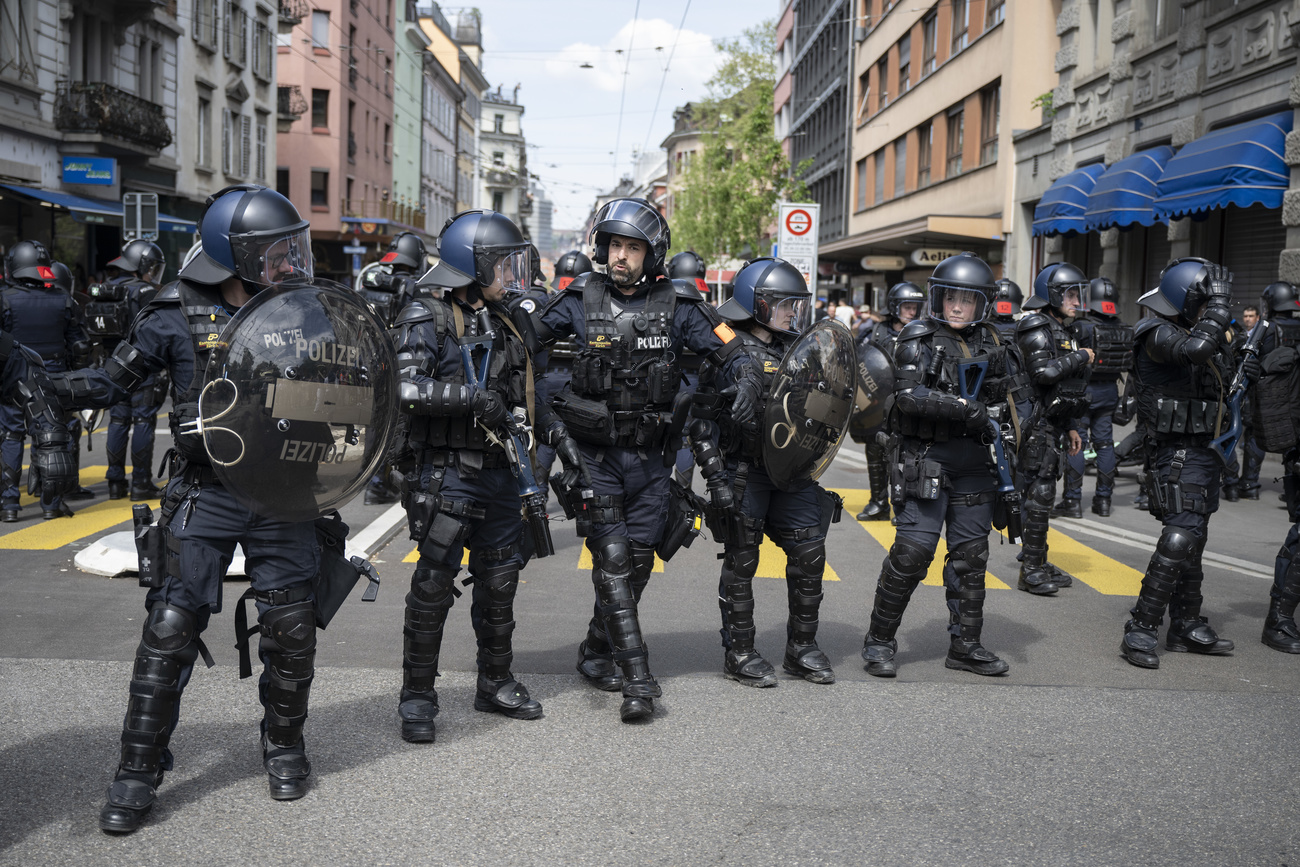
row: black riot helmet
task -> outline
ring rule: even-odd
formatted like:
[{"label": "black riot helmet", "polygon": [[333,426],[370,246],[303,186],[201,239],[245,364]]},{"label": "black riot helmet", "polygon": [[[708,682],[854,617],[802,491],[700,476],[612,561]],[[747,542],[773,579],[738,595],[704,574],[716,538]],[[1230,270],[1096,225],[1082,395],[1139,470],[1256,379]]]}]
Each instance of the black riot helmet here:
[{"label": "black riot helmet", "polygon": [[46,288],[69,294],[73,291],[74,282],[72,273],[66,264],[55,260],[51,265],[52,279],[46,282]]},{"label": "black riot helmet", "polygon": [[499,276],[506,292],[522,292],[527,288],[529,277],[529,245],[516,225],[504,215],[488,209],[477,209],[460,213],[448,219],[439,236],[439,262],[417,281],[417,286],[468,288],[470,301],[477,300],[479,288],[491,286]]},{"label": "black riot helmet", "polygon": [[919,318],[919,312],[923,308],[925,300],[925,294],[915,283],[905,281],[896,284],[889,288],[886,299],[886,304],[889,315],[896,320],[902,321],[902,304],[915,302],[917,304],[918,316],[912,318]]},{"label": "black riot helmet", "polygon": [[9,250],[5,258],[5,277],[10,283],[41,287],[54,278],[51,268],[52,258],[44,245],[35,241],[24,240],[16,243]]},{"label": "black riot helmet", "polygon": [[706,263],[698,254],[689,250],[677,254],[671,259],[668,268],[669,276],[674,279],[686,279],[692,281],[694,287],[707,296],[708,292]]},{"label": "black riot helmet", "polygon": [[579,275],[591,272],[593,267],[590,259],[579,250],[573,250],[562,255],[555,265],[555,280],[553,286],[555,291],[564,291]]},{"label": "black riot helmet", "polygon": [[1048,307],[1059,311],[1063,308],[1066,294],[1072,290],[1076,291],[1078,299],[1077,313],[1087,310],[1087,290],[1090,281],[1081,269],[1069,263],[1053,263],[1042,269],[1034,280],[1033,294],[1023,305],[1025,309],[1033,310]]},{"label": "black riot helmet", "polygon": [[388,250],[380,260],[380,264],[392,265],[393,273],[422,273],[428,269],[426,246],[421,238],[413,232],[402,232],[393,238],[389,245]]},{"label": "black riot helmet", "polygon": [[1166,317],[1176,318],[1189,327],[1195,322],[1201,308],[1214,293],[1211,284],[1211,264],[1206,258],[1188,257],[1171,261],[1162,272],[1158,286],[1142,295],[1138,300],[1138,304]]},{"label": "black riot helmet", "polygon": [[653,274],[661,270],[670,244],[670,230],[667,222],[655,207],[643,198],[619,198],[606,203],[596,215],[591,232],[591,241],[595,250],[594,263],[604,265],[608,262],[609,241],[611,234],[640,240],[648,244],[643,273]]},{"label": "black riot helmet", "polygon": [[752,320],[774,332],[797,335],[811,325],[811,294],[801,273],[786,261],[776,258],[764,257],[752,261],[737,272],[734,279],[732,296],[718,308],[719,315],[731,322],[742,322]]},{"label": "black riot helmet", "polygon": [[197,283],[212,285],[219,284],[233,276],[241,279],[250,294],[287,280],[313,280],[314,270],[310,241],[310,226],[288,199],[276,191],[261,185],[242,184],[226,187],[209,197],[199,227],[203,248],[180,272],[181,278]]},{"label": "black riot helmet", "polygon": [[142,239],[136,239],[127,243],[123,248],[120,256],[108,262],[107,266],[133,274],[143,281],[153,284],[159,283],[165,269],[165,261],[163,253],[156,243]]},{"label": "black riot helmet", "polygon": [[[926,314],[931,319],[957,329],[961,329],[985,320],[996,288],[993,270],[973,252],[964,252],[945,259],[938,264],[927,281],[929,296]],[[950,322],[944,311],[944,300],[968,302],[962,306],[970,309],[969,315],[957,322]]]},{"label": "black riot helmet", "polygon": [[1005,321],[1012,321],[1016,315],[1020,314],[1024,298],[1023,293],[1018,284],[1006,277],[997,280],[993,301],[993,318]]},{"label": "black riot helmet", "polygon": [[1294,285],[1285,281],[1278,281],[1270,284],[1263,289],[1261,295],[1261,305],[1265,319],[1272,319],[1274,313],[1287,314],[1294,314],[1300,311],[1300,295]]},{"label": "black riot helmet", "polygon": [[1099,277],[1090,281],[1087,297],[1087,309],[1101,316],[1111,319],[1118,318],[1119,293],[1117,288],[1109,278]]}]

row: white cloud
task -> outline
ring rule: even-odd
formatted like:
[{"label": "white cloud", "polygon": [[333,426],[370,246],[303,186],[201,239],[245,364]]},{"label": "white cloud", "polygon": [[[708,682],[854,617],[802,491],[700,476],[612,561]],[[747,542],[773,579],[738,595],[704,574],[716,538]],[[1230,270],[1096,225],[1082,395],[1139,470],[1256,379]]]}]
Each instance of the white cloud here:
[{"label": "white cloud", "polygon": [[[718,58],[710,37],[706,34],[686,29],[680,31],[672,24],[662,19],[645,19],[628,22],[601,46],[578,41],[565,46],[544,64],[547,73],[557,79],[608,92],[621,92],[626,70],[628,93],[649,93],[652,100],[662,80],[666,92],[686,91],[702,93],[704,83],[717,67]],[[669,65],[666,81],[663,73]],[[582,68],[588,62],[593,68]]]}]

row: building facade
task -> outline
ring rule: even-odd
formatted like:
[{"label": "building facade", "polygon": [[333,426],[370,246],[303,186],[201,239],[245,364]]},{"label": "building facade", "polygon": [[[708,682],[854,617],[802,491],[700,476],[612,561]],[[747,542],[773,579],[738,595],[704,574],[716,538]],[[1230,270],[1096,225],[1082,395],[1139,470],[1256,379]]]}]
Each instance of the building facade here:
[{"label": "building facade", "polygon": [[423,192],[425,87],[428,39],[421,28],[415,0],[406,0],[396,6],[397,19],[395,36],[393,106],[392,196],[399,206],[412,206],[425,220],[425,232],[429,223]]},{"label": "building facade", "polygon": [[427,214],[430,233],[436,237],[449,217],[457,212],[457,141],[460,134],[458,117],[466,95],[459,83],[461,76],[461,51],[455,39],[455,30],[436,4],[420,7],[422,27],[429,43],[425,56],[424,88],[422,199]]},{"label": "building facade", "polygon": [[506,215],[520,227],[526,239],[532,237],[532,200],[529,191],[526,145],[521,123],[524,107],[518,101],[518,86],[511,92],[504,92],[499,85],[496,90],[486,94],[482,100],[479,130],[479,183],[482,206]]},{"label": "building facade", "polygon": [[1053,44],[1056,22],[1050,3],[1037,0],[933,0],[926,3],[900,4],[886,0],[864,0],[854,32],[850,170],[847,186],[848,234],[837,240],[822,239],[820,251],[823,274],[832,269],[848,278],[834,294],[856,303],[879,304],[887,287],[904,279],[922,284],[939,260],[964,249],[976,252],[1000,272],[1006,238],[1013,230],[1017,214],[1012,202],[1015,170],[1013,129],[1038,125],[1041,113],[1033,102],[1053,75]]},{"label": "building facade", "polygon": [[1279,278],[1300,282],[1300,143],[1294,128],[1294,111],[1300,100],[1295,2],[1291,0],[1099,0],[1063,0],[1056,20],[1055,65],[1059,73],[1051,97],[1051,117],[1015,137],[1019,179],[1013,194],[1021,217],[1007,247],[1013,270],[1023,280],[1049,261],[1071,261],[1091,275],[1109,276],[1120,289],[1124,315],[1136,318],[1136,297],[1156,284],[1160,270],[1174,257],[1197,255],[1225,263],[1234,273],[1235,307],[1257,302],[1262,287]]},{"label": "building facade", "polygon": [[488,89],[488,81],[481,71],[483,51],[481,45],[481,22],[477,10],[462,10],[458,16],[455,29],[457,43],[460,48],[459,61],[460,75],[459,82],[464,93],[458,118],[457,161],[457,211],[485,207],[481,199],[481,187],[478,182],[479,136],[480,119],[482,115],[482,100]]}]

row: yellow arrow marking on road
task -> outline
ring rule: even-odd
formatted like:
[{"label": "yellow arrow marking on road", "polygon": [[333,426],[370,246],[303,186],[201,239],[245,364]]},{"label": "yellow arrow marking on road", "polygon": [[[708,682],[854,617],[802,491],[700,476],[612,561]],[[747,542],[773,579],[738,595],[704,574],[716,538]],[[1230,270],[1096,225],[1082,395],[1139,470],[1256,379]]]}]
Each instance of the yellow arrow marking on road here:
[{"label": "yellow arrow marking on road", "polygon": [[[869,498],[870,493],[868,489],[835,489],[844,499],[844,516],[842,520],[855,522],[878,542],[887,551],[892,546],[896,532],[891,523],[884,521],[868,521],[856,522],[853,517],[864,508]],[[943,565],[947,552],[945,539],[940,538],[934,557],[923,583],[932,586],[943,586]],[[1009,585],[990,573],[986,573],[986,587],[990,589],[1010,589]]]}]

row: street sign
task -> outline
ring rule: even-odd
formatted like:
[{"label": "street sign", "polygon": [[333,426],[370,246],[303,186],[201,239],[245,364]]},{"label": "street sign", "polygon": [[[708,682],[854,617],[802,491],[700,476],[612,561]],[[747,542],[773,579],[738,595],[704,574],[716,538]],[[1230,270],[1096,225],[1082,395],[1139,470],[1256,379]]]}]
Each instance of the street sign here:
[{"label": "street sign", "polygon": [[901,256],[870,255],[862,257],[860,261],[861,269],[868,271],[900,271],[906,269],[906,260]]},{"label": "street sign", "polygon": [[781,257],[797,269],[804,277],[811,292],[816,289],[819,210],[820,206],[816,203],[781,203],[779,207],[777,248],[781,253]]},{"label": "street sign", "polygon": [[367,252],[367,248],[363,245],[345,245],[342,249],[342,253],[349,255],[363,255]]},{"label": "street sign", "polygon": [[116,182],[117,172],[117,164],[115,158],[81,156],[64,156],[62,163],[62,179],[64,183],[90,185],[111,185]]},{"label": "street sign", "polygon": [[958,249],[919,248],[911,252],[911,261],[918,266],[924,266],[933,267],[943,260],[960,254],[962,251]]},{"label": "street sign", "polygon": [[158,195],[154,193],[125,193],[123,197],[123,237],[125,241],[141,239],[155,242],[158,238]]}]

